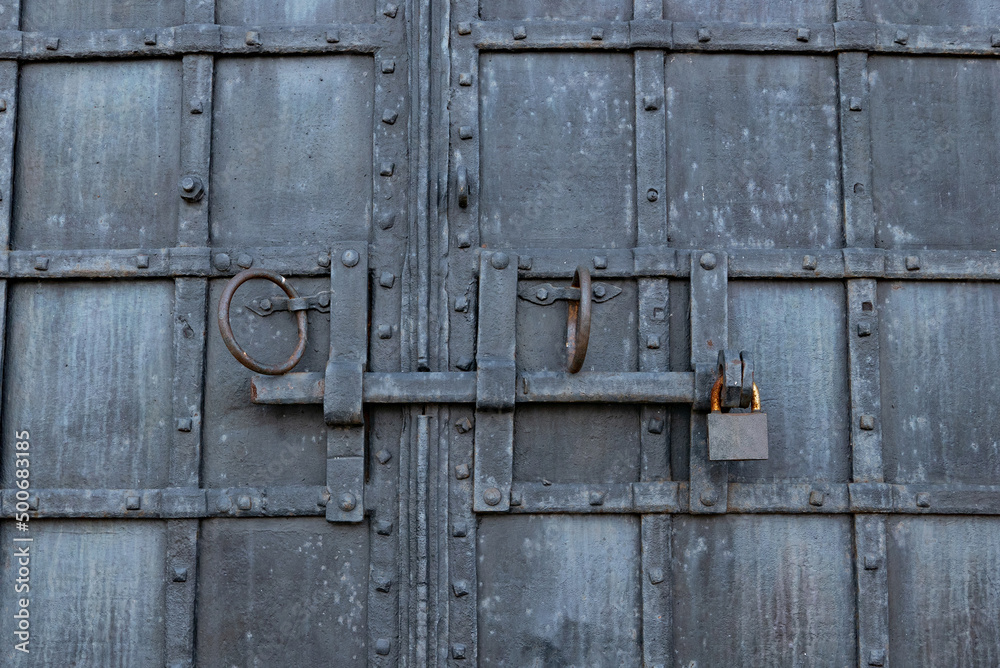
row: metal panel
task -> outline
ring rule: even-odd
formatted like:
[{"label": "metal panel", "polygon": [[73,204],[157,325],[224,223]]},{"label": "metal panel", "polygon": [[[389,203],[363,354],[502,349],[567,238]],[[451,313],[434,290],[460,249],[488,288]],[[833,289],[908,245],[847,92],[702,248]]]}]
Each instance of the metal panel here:
[{"label": "metal panel", "polygon": [[216,0],[217,22],[222,25],[247,26],[274,25],[295,25],[326,24],[342,22],[353,22],[360,23],[371,22],[374,17],[375,0],[285,0],[281,3],[268,0]]},{"label": "metal panel", "polygon": [[632,13],[632,0],[616,0],[601,2],[590,0],[562,0],[540,3],[529,0],[481,0],[479,11],[480,17],[487,20],[500,19],[566,19],[583,20],[587,19],[610,20],[628,20]]},{"label": "metal panel", "polygon": [[184,23],[185,0],[99,0],[82,3],[71,0],[22,0],[21,5],[21,29],[27,31],[50,30],[54,29],[87,30],[125,28],[140,28],[154,26],[175,26]]},{"label": "metal panel", "polygon": [[834,14],[834,0],[810,0],[795,2],[784,0],[768,0],[756,2],[749,2],[738,0],[724,0],[717,2],[707,3],[696,0],[664,0],[664,17],[674,21],[719,21],[749,23],[780,23],[825,22],[833,20]]}]

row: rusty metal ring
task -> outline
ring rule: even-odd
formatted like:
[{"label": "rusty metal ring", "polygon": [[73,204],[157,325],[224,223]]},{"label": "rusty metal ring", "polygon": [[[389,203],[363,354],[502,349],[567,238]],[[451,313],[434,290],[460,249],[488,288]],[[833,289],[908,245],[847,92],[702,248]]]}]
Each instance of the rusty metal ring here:
[{"label": "rusty metal ring", "polygon": [[566,343],[568,362],[568,372],[577,373],[583,366],[587,352],[590,337],[592,296],[591,279],[588,269],[583,266],[578,266],[575,272],[571,287],[580,289],[580,301],[573,300],[569,301],[567,320],[567,338]]},{"label": "rusty metal ring", "polygon": [[[723,385],[723,377],[720,375],[715,382],[711,391],[710,400],[710,408],[711,412],[721,412],[721,393]],[[761,411],[761,402],[758,388],[755,383],[752,383],[752,387],[751,412],[756,411]]]},{"label": "rusty metal ring", "polygon": [[279,375],[288,372],[300,361],[305,351],[307,335],[307,316],[304,310],[296,312],[298,331],[298,339],[296,347],[290,358],[281,364],[273,365],[261,364],[249,356],[236,341],[231,325],[229,312],[232,299],[237,289],[245,282],[252,279],[263,279],[271,281],[280,287],[291,300],[299,297],[297,291],[278,273],[263,269],[246,269],[236,274],[226,286],[220,298],[218,309],[218,324],[223,341],[236,360],[246,367],[259,373],[270,375]]}]

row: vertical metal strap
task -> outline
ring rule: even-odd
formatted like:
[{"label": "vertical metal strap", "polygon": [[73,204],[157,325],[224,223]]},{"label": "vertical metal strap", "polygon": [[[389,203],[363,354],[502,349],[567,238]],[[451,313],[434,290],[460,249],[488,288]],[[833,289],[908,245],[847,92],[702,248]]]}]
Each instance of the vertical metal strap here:
[{"label": "vertical metal strap", "polygon": [[[202,278],[177,278],[175,284],[173,344],[174,348],[173,409],[174,421],[169,462],[169,486],[198,487],[200,483],[205,348],[207,339],[208,281]],[[191,55],[182,59],[182,82],[180,156],[180,175],[197,175],[205,186],[205,195],[200,201],[180,201],[178,214],[177,246],[206,247],[210,241],[208,217],[209,200],[211,196],[210,165],[214,60],[212,56]],[[194,665],[195,616],[199,520],[170,520],[166,522],[167,544],[165,569],[166,605],[166,664],[172,668],[186,668]],[[185,22],[189,24],[214,23],[214,2],[210,0],[187,0],[185,7]]]},{"label": "vertical metal strap", "polygon": [[345,241],[333,246],[331,254],[330,354],[325,375],[324,416],[329,427],[327,434],[327,486],[331,495],[326,514],[327,520],[333,522],[361,522],[364,517],[364,470],[365,436],[362,399],[362,384],[367,362],[368,324],[368,250],[366,241]]},{"label": "vertical metal strap", "polygon": [[[634,53],[637,208],[637,245],[642,246],[661,246],[667,243],[666,179],[667,175],[664,70],[664,52],[640,50]],[[642,580],[642,637],[644,665],[653,667],[672,663],[672,612],[670,576],[672,516],[655,514],[641,517]],[[638,279],[639,306],[639,367],[641,371],[669,371],[669,335],[667,324],[669,309],[669,285],[667,279]],[[641,482],[669,480],[671,476],[668,443],[669,426],[666,406],[644,405],[640,410]],[[663,15],[663,3],[650,0],[637,0],[633,11],[635,19],[660,19]]]},{"label": "vertical metal strap", "polygon": [[875,245],[875,225],[872,200],[870,117],[867,72],[867,54],[862,52],[845,52],[838,54],[838,70],[842,163],[846,242],[848,247],[870,247]]},{"label": "vertical metal strap", "polygon": [[[11,247],[13,185],[12,181],[17,114],[18,96],[17,90],[19,66],[17,60],[2,60],[0,64],[0,132],[0,248],[7,249]],[[0,279],[0,378],[2,378],[6,332],[6,312],[8,284],[7,279]],[[6,6],[6,12],[0,15],[0,29],[17,31],[19,27],[20,1],[14,0]],[[0,270],[8,272],[8,259],[6,253],[0,261]]]},{"label": "vertical metal strap", "polygon": [[[728,257],[724,251],[694,251],[691,256],[690,284],[690,298],[692,366],[705,365],[713,366],[717,363],[718,353],[728,345]],[[691,418],[689,508],[691,513],[722,513],[726,511],[728,500],[728,462],[709,462],[708,455],[707,415],[692,411]],[[698,388],[702,395],[705,388]]]},{"label": "vertical metal strap", "polygon": [[501,512],[509,510],[513,463],[513,426],[516,378],[515,361],[515,329],[517,273],[517,258],[498,251],[481,253],[478,330],[476,428],[474,462],[474,510],[478,512]]}]

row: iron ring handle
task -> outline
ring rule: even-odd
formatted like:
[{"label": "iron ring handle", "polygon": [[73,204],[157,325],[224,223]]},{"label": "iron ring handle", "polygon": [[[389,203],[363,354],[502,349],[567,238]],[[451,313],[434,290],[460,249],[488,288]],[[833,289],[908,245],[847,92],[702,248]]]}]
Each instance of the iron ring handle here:
[{"label": "iron ring handle", "polygon": [[566,344],[568,360],[568,372],[577,373],[583,366],[587,352],[590,337],[592,296],[591,279],[589,270],[581,265],[576,269],[571,287],[580,289],[580,297],[579,301],[572,300],[568,302],[567,329],[567,337]]},{"label": "iron ring handle", "polygon": [[266,365],[256,361],[236,341],[230,322],[230,310],[231,302],[236,291],[242,284],[251,279],[263,279],[271,281],[280,287],[290,299],[297,299],[299,296],[296,290],[278,273],[264,269],[246,269],[236,274],[226,286],[220,298],[218,309],[218,324],[223,341],[236,360],[249,369],[267,375],[279,375],[288,372],[300,361],[305,351],[307,335],[307,319],[306,312],[302,310],[296,312],[298,331],[298,339],[296,347],[289,359],[278,365]]}]

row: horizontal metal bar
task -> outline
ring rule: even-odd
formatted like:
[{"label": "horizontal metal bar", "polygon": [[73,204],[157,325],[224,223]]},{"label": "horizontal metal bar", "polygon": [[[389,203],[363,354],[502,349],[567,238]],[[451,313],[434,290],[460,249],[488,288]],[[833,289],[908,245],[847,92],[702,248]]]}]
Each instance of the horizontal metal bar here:
[{"label": "horizontal metal bar", "polygon": [[[0,278],[98,278],[229,277],[246,267],[267,268],[287,276],[329,275],[330,255],[326,249],[275,247],[235,248],[178,247],[156,249],[0,250]],[[854,248],[848,249],[727,249],[729,278],[792,279],[825,279],[868,278],[900,280],[1000,280],[1000,254],[995,250],[896,250]],[[704,254],[703,250],[656,246],[627,249],[517,249],[520,279],[571,279],[578,265],[588,268],[595,280],[662,277],[683,279],[690,275],[690,256]],[[608,293],[595,302],[610,299],[616,287],[604,285]],[[540,286],[521,286],[521,292],[535,290]]]},{"label": "horizontal metal bar", "polygon": [[[323,516],[330,494],[325,486],[290,486],[285,487],[211,489],[189,488],[143,489],[48,489],[28,490],[28,516],[34,518],[146,518],[262,517]],[[17,489],[6,489],[1,492],[0,515],[5,518],[14,518],[18,512]]]},{"label": "horizontal metal bar", "polygon": [[[325,486],[281,486],[214,489],[188,488],[145,489],[29,489],[27,514],[31,518],[89,518],[154,519],[232,517],[274,517],[323,516],[331,494]],[[819,483],[729,483],[727,512],[743,514],[871,514],[1000,515],[1000,486],[950,484]],[[514,482],[511,493],[511,513],[555,513],[682,514],[688,512],[688,483],[671,481],[603,484]],[[0,517],[13,519],[18,512],[17,489],[0,490]]]},{"label": "horizontal metal bar", "polygon": [[478,49],[485,50],[520,51],[564,49],[583,50],[612,50],[655,49],[669,51],[825,53],[849,51],[921,54],[995,56],[1000,54],[997,43],[997,29],[986,26],[965,27],[900,25],[863,22],[764,24],[717,22],[674,22],[661,20],[601,21],[502,20],[472,22],[469,29]]},{"label": "horizontal metal bar", "polygon": [[374,53],[384,46],[395,45],[402,39],[402,30],[390,31],[378,24],[344,24],[302,26],[272,26],[250,27],[207,24],[152,28],[75,31],[63,30],[34,32],[0,31],[0,59],[28,61],[103,58],[176,57],[192,54],[217,54],[238,55],[285,54]]},{"label": "horizontal metal bar", "polygon": [[[788,514],[792,513],[839,514],[872,513],[913,514],[1000,515],[1000,486],[984,486],[951,484],[811,483],[729,483],[727,512],[745,514]],[[571,484],[515,482],[512,489],[511,513],[569,513],[580,514],[603,513],[687,513],[687,482],[651,482],[624,484]]]},{"label": "horizontal metal bar", "polygon": [[[596,372],[573,374],[553,372],[532,372],[518,375],[516,401],[530,403],[590,402],[615,403],[691,403],[694,397],[694,372]],[[390,404],[413,403],[476,403],[476,372],[393,373],[364,373],[363,396],[365,403]],[[251,398],[255,404],[301,404],[322,403],[325,385],[322,373],[290,373],[279,376],[254,375],[251,380]]]}]

